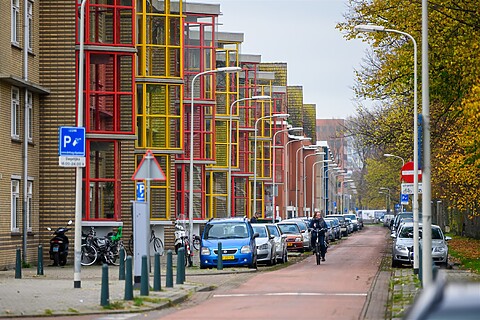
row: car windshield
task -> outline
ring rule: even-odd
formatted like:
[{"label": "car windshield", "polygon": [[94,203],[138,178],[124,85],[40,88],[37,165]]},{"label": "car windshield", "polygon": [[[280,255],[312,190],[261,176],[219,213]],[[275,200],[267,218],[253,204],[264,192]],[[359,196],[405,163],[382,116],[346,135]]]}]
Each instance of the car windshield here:
[{"label": "car windshield", "polygon": [[[413,240],[413,227],[409,226],[408,226],[401,228],[400,236],[398,237],[403,238],[412,238]],[[432,239],[443,239],[443,236],[440,228],[436,227],[432,227],[432,231],[431,236]],[[422,231],[423,230],[419,229],[419,236],[421,239],[422,235]]]},{"label": "car windshield", "polygon": [[245,223],[214,223],[210,224],[207,224],[204,234],[204,239],[218,239],[239,238],[247,238],[248,236],[247,227]]},{"label": "car windshield", "polygon": [[263,226],[254,226],[256,225],[252,226],[254,231],[254,232],[258,232],[259,233],[259,237],[261,238],[265,238],[267,237],[267,233],[265,227]]},{"label": "car windshield", "polygon": [[270,233],[271,234],[277,237],[279,237],[280,236],[279,231],[274,225],[268,225],[267,228],[269,229]]},{"label": "car windshield", "polygon": [[299,229],[297,225],[293,224],[280,224],[278,225],[281,231],[286,234],[297,234],[299,233]]}]

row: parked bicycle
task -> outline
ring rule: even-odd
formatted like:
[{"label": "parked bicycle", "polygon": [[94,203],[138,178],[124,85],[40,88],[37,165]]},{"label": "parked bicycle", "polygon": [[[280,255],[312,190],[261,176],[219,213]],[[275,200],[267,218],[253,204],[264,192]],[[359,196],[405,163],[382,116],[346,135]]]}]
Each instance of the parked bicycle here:
[{"label": "parked bicycle", "polygon": [[123,249],[125,260],[126,258],[126,254],[122,239],[122,228],[120,225],[116,233],[111,232],[104,237],[97,237],[94,227],[91,227],[90,231],[85,237],[81,249],[81,264],[86,266],[91,265],[98,261],[112,265],[119,265],[119,259],[120,253]]},{"label": "parked bicycle", "polygon": [[[163,256],[164,252],[164,248],[163,241],[155,235],[154,229],[151,229],[151,233],[150,242],[152,244],[154,251],[159,253],[159,254]],[[134,252],[134,245],[133,234],[132,234],[129,239],[127,248],[129,255],[133,256]]]}]

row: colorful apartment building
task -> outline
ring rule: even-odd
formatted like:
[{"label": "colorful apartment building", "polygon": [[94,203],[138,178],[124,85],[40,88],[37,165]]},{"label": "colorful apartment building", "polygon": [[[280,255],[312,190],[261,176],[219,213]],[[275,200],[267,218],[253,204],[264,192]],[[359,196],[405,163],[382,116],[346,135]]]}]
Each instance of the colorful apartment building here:
[{"label": "colorful apartment building", "polygon": [[[24,262],[36,262],[38,245],[42,245],[46,260],[50,235],[46,228],[63,226],[76,215],[76,201],[80,198],[83,232],[94,226],[100,236],[120,226],[124,226],[124,236],[129,237],[133,230],[132,201],[137,200],[136,185],[147,182],[131,180],[145,153],[151,152],[161,167],[166,179],[149,181],[149,200],[150,224],[167,248],[173,248],[175,220],[186,223],[193,215],[194,233],[200,232],[205,221],[213,217],[250,216],[256,211],[267,217],[285,218],[306,212],[311,199],[297,203],[293,199],[307,196],[306,190],[299,181],[311,176],[311,165],[303,173],[303,146],[315,144],[315,139],[305,140],[305,136],[314,137],[315,107],[303,104],[302,88],[287,86],[287,63],[262,63],[260,55],[241,53],[243,34],[218,32],[217,27],[220,5],[189,3],[184,1],[110,0],[13,0],[0,2],[1,21],[10,21],[10,33],[3,32],[0,37],[0,103],[8,117],[1,117],[0,143],[3,160],[0,172],[0,222],[0,267],[15,266],[16,248],[21,248]],[[81,170],[59,164],[59,127],[84,126],[86,132],[85,165]],[[238,67],[236,73],[216,72],[223,67]],[[289,127],[302,127],[304,132],[289,132]],[[301,163],[292,160],[302,150]],[[81,190],[75,185],[81,171]],[[84,27],[84,38],[80,39],[82,23]],[[73,261],[73,240],[72,251],[68,262]]]}]

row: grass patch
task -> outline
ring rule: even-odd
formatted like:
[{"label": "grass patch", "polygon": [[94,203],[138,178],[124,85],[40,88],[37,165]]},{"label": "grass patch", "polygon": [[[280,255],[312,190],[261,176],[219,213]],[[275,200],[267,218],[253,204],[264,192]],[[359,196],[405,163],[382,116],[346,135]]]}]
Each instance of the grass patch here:
[{"label": "grass patch", "polygon": [[48,316],[53,315],[53,310],[49,309],[45,309],[44,314],[46,315],[50,315]]},{"label": "grass patch", "polygon": [[75,309],[71,308],[68,308],[68,312],[75,313],[79,313],[79,311]]},{"label": "grass patch", "polygon": [[461,268],[468,269],[475,273],[480,274],[480,239],[475,239],[457,236],[449,234],[453,238],[448,242],[449,250],[449,254],[453,259],[450,260],[459,264]]},{"label": "grass patch", "polygon": [[124,309],[124,303],[121,301],[114,301],[105,306],[103,306],[103,309],[110,310],[115,310]]}]

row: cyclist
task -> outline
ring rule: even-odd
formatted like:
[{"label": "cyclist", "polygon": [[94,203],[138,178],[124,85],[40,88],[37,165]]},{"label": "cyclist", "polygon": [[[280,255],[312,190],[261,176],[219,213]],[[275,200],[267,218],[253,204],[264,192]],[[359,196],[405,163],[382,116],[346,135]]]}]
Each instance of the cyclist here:
[{"label": "cyclist", "polygon": [[310,222],[309,226],[312,230],[311,243],[311,247],[315,249],[315,245],[317,237],[318,236],[319,237],[321,252],[322,261],[325,261],[326,248],[325,243],[325,232],[328,227],[320,212],[317,212],[315,216]]}]

